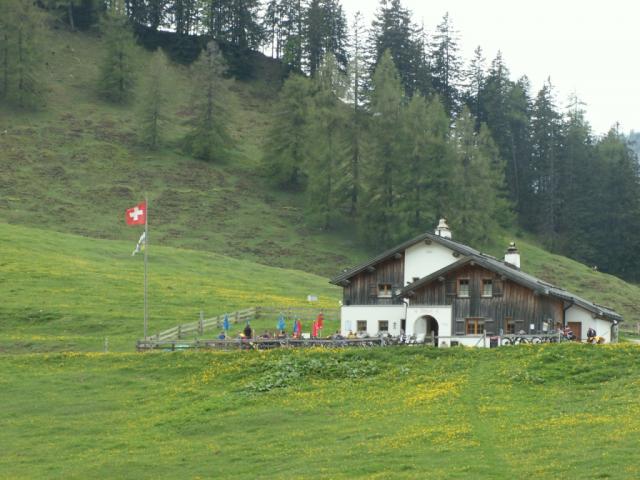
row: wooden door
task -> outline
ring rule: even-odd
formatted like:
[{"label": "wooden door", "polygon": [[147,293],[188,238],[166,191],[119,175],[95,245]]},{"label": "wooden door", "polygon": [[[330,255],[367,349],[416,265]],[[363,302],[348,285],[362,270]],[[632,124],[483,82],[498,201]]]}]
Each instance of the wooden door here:
[{"label": "wooden door", "polygon": [[581,327],[581,322],[568,322],[569,327],[573,332],[576,338],[576,341],[580,341],[582,340]]}]

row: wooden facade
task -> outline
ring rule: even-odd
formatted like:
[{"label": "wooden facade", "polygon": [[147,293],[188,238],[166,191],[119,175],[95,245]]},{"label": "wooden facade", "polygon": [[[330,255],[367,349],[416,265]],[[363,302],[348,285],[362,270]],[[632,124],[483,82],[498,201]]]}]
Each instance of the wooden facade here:
[{"label": "wooden facade", "polygon": [[[409,296],[412,306],[433,306],[452,305],[453,335],[462,335],[467,333],[467,319],[482,319],[486,334],[512,333],[507,330],[524,331],[529,333],[531,323],[537,333],[543,331],[543,323],[547,324],[548,330],[563,322],[563,300],[539,294],[530,289],[512,281],[497,273],[476,265],[466,264],[412,290]],[[490,284],[491,294],[486,294]]]},{"label": "wooden facade", "polygon": [[[382,305],[402,303],[400,298],[394,294],[403,287],[404,275],[404,255],[399,253],[376,265],[369,268],[348,280],[343,283],[343,305]],[[390,286],[389,295],[380,295],[381,286]]]}]

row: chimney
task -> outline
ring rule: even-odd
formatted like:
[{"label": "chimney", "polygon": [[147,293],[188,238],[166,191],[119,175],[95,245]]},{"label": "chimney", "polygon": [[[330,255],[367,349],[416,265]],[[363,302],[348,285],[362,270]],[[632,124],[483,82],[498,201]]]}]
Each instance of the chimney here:
[{"label": "chimney", "polygon": [[511,242],[505,253],[504,262],[520,270],[520,254],[516,246],[515,242]]},{"label": "chimney", "polygon": [[436,226],[435,234],[444,238],[452,239],[452,234],[450,229],[446,222],[446,218],[441,218],[437,227]]}]

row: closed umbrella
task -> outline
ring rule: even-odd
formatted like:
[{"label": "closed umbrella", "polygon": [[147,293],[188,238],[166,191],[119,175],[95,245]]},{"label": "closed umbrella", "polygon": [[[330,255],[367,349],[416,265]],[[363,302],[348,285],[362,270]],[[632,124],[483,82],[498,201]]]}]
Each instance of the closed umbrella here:
[{"label": "closed umbrella", "polygon": [[285,320],[282,314],[281,314],[278,321],[277,328],[279,331],[283,331],[286,329]]}]

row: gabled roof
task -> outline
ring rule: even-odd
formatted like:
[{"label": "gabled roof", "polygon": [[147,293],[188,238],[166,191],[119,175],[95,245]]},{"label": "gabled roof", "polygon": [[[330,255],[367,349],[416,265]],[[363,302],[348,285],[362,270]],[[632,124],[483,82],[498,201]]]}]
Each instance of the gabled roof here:
[{"label": "gabled roof", "polygon": [[386,251],[362,264],[350,269],[331,279],[330,283],[340,285],[345,281],[370,267],[390,258],[395,254],[403,252],[408,248],[424,240],[430,240],[440,244],[464,256],[459,260],[417,281],[402,289],[400,295],[404,295],[410,291],[428,283],[448,272],[472,262],[505,277],[510,280],[515,282],[541,294],[555,297],[562,300],[579,306],[593,313],[598,316],[619,322],[623,321],[622,317],[612,309],[589,301],[526,273],[489,255],[484,254],[470,247],[460,243],[434,234],[425,233]]},{"label": "gabled roof", "polygon": [[465,245],[430,233],[425,233],[392,248],[374,257],[359,265],[344,271],[330,280],[331,284],[340,285],[346,280],[360,273],[370,267],[390,258],[397,253],[402,253],[408,248],[416,244],[425,240],[431,240],[441,244],[450,249],[463,255],[481,254],[480,252]]}]

